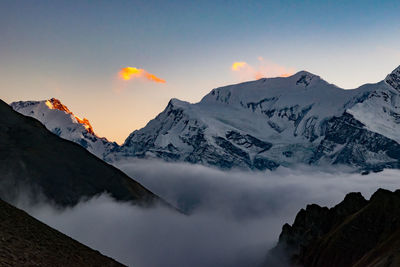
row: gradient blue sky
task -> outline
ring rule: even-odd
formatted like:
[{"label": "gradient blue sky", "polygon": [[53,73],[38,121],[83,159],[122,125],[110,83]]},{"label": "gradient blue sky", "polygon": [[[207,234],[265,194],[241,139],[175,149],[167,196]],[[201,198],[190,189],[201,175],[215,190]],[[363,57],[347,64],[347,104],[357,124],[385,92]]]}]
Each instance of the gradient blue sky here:
[{"label": "gradient blue sky", "polygon": [[[121,142],[132,131],[143,126],[165,107],[170,98],[177,98],[191,102],[197,102],[213,88],[242,81],[230,68],[234,61],[244,61],[255,66],[260,56],[267,61],[298,71],[304,69],[319,75],[326,80],[345,88],[354,88],[364,83],[380,81],[400,63],[400,1],[186,1],[24,1],[0,0],[0,98],[8,102],[19,100],[38,100],[57,97],[77,115],[88,118],[99,135]],[[137,81],[122,82],[118,78],[118,70],[127,66],[143,68],[166,80],[166,84]]]}]

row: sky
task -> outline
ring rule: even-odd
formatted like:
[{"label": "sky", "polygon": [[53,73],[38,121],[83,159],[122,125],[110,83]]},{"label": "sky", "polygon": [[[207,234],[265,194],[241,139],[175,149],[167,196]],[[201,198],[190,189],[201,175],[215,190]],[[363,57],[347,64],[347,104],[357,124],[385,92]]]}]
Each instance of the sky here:
[{"label": "sky", "polygon": [[[197,102],[213,88],[263,77],[286,76],[305,69],[330,82],[347,89],[355,88],[365,83],[378,82],[400,64],[400,1],[363,1],[340,1],[150,1],[42,1],[1,0],[0,8],[0,98],[8,103],[19,100],[42,100],[56,97],[78,116],[88,118],[97,134],[120,143],[134,130],[142,127],[164,109],[171,97],[191,102]],[[121,69],[132,67],[127,76],[120,75]],[[234,68],[234,62],[241,63],[239,69]]]}]

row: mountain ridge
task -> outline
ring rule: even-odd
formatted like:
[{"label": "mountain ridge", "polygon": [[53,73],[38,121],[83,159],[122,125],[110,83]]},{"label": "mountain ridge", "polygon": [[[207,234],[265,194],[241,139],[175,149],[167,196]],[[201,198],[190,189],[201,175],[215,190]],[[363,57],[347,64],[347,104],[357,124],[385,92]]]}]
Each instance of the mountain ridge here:
[{"label": "mountain ridge", "polygon": [[[131,133],[121,146],[113,146],[96,155],[108,162],[113,162],[133,157],[154,157],[169,161],[178,161],[203,164],[224,169],[237,168],[257,170],[275,169],[279,166],[289,167],[295,164],[345,164],[357,169],[378,171],[386,167],[399,167],[399,158],[397,151],[400,140],[400,97],[400,65],[382,81],[374,84],[366,84],[351,90],[342,89],[325,81],[319,76],[306,71],[300,71],[289,77],[268,78],[215,88],[202,98],[200,102],[192,104],[175,98],[171,99],[165,109],[144,127]],[[377,148],[369,138],[374,138],[374,142],[382,145]],[[344,136],[343,132],[347,132],[350,137]],[[334,131],[340,128],[342,132]]]},{"label": "mountain ridge", "polygon": [[0,170],[1,178],[0,197],[10,202],[23,193],[31,193],[34,202],[38,201],[41,196],[60,206],[73,206],[83,199],[88,198],[104,193],[108,193],[118,201],[127,201],[133,204],[147,207],[159,204],[169,206],[166,202],[148,190],[118,169],[93,155],[76,143],[61,138],[47,130],[39,121],[31,117],[25,116],[15,111],[8,105],[0,100]]},{"label": "mountain ridge", "polygon": [[42,123],[43,123],[48,130],[61,137],[79,144],[93,154],[102,159],[104,159],[104,155],[109,153],[118,147],[118,144],[110,141],[103,137],[99,137],[95,132],[88,119],[85,118],[81,119],[68,109],[68,107],[55,98],[51,98],[51,99],[39,101],[24,101],[12,102],[10,105],[13,109],[26,116],[29,116],[37,119]]}]

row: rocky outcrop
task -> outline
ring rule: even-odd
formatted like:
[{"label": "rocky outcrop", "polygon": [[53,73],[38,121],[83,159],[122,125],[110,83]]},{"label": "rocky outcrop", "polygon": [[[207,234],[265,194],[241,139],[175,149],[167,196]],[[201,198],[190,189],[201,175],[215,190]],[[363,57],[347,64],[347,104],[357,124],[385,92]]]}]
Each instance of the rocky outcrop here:
[{"label": "rocky outcrop", "polygon": [[400,91],[400,66],[397,68],[391,73],[386,77],[385,82],[391,86],[398,91]]},{"label": "rocky outcrop", "polygon": [[281,263],[291,266],[304,266],[308,267],[321,266],[331,267],[340,266],[398,266],[400,259],[398,251],[400,247],[400,190],[393,192],[384,189],[380,189],[371,196],[369,201],[365,200],[360,193],[349,193],[340,204],[330,209],[313,204],[309,205],[298,213],[292,225],[285,224],[282,229],[277,246],[269,252],[267,259],[266,266],[271,266],[271,263]]},{"label": "rocky outcrop", "polygon": [[[341,164],[360,167],[364,170],[380,171],[386,167],[398,167],[400,156],[400,144],[395,141],[380,134],[367,129],[364,124],[355,119],[352,115],[345,113],[342,116],[333,118],[325,122],[324,126],[325,130],[323,138],[315,150],[314,155],[309,162],[312,164],[322,160],[327,161],[332,164]],[[371,158],[378,159],[371,162]]]}]

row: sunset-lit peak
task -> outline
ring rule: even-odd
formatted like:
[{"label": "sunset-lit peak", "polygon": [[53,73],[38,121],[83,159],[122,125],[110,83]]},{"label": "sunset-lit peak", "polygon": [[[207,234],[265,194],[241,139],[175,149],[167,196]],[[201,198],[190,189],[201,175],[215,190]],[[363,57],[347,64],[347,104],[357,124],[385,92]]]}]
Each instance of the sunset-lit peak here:
[{"label": "sunset-lit peak", "polygon": [[52,104],[49,100],[46,100],[45,102],[46,106],[50,109],[54,109],[53,105]]},{"label": "sunset-lit peak", "polygon": [[124,80],[130,80],[138,78],[144,78],[145,80],[154,82],[159,83],[166,83],[166,81],[154,75],[143,69],[139,69],[134,67],[125,67],[124,69],[123,67],[119,73],[119,76]]},{"label": "sunset-lit peak", "polygon": [[64,111],[67,113],[72,114],[72,113],[66,106],[61,103],[61,101],[55,98],[50,98],[52,99],[46,100],[45,104],[50,108],[48,109],[55,109],[59,110]]},{"label": "sunset-lit peak", "polygon": [[82,124],[89,133],[94,134],[95,134],[93,129],[88,119],[84,118],[82,119],[77,116],[74,115],[66,106],[61,103],[61,101],[55,98],[51,98],[50,100],[46,100],[45,103],[46,106],[50,109],[54,109],[59,110],[71,115],[78,123]]},{"label": "sunset-lit peak", "polygon": [[74,115],[75,119],[81,124],[83,125],[88,132],[94,134],[93,128],[92,127],[88,119],[86,118],[81,119],[78,117]]}]

